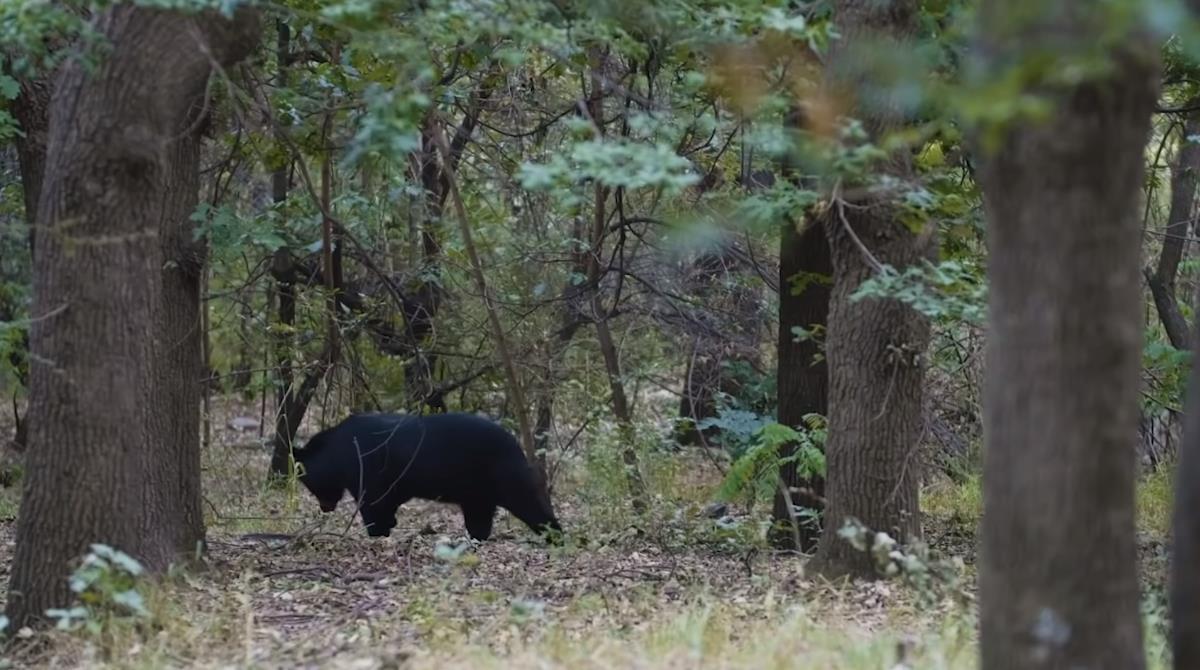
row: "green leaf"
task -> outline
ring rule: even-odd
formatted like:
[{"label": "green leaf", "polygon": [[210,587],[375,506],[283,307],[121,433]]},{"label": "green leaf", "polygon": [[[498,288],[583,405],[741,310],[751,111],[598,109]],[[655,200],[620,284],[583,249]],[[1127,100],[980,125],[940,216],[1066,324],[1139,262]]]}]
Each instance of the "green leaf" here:
[{"label": "green leaf", "polygon": [[20,86],[18,81],[12,77],[0,72],[0,96],[8,100],[14,100],[20,95]]}]

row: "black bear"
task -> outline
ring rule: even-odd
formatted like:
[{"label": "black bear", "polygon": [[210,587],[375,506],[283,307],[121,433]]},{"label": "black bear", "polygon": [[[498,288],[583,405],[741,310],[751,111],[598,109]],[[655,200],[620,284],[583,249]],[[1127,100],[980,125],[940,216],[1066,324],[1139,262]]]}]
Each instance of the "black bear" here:
[{"label": "black bear", "polygon": [[355,498],[369,537],[388,536],[396,523],[396,510],[412,497],[460,505],[468,534],[478,541],[489,539],[497,506],[505,508],[536,532],[561,531],[561,526],[535,484],[535,475],[515,437],[492,420],[470,414],[444,414],[421,416],[372,413],[354,415],[312,437],[303,447],[294,451],[295,460],[301,465],[299,479],[317,499],[323,512],[333,512],[346,490]]}]

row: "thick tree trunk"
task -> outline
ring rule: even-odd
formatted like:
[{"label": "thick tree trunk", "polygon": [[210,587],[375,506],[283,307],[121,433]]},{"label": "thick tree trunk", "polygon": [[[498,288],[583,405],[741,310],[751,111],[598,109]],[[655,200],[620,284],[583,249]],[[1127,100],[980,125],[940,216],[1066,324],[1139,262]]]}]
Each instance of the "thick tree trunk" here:
[{"label": "thick tree trunk", "polygon": [[[180,384],[190,387],[191,415],[197,411],[196,377],[175,377],[163,388],[170,353],[159,340],[187,321],[193,328],[196,314],[166,314],[165,301],[183,296],[185,288],[164,286],[164,248],[184,230],[177,217],[188,201],[181,180],[198,169],[180,162],[195,159],[195,134],[211,67],[236,61],[255,43],[256,20],[245,11],[232,23],[213,13],[187,15],[120,5],[95,17],[95,29],[114,45],[94,71],[73,60],[65,66],[54,92],[44,187],[38,206],[38,245],[34,274],[33,366],[31,370],[30,449],[9,592],[8,615],[17,626],[41,617],[47,608],[67,605],[71,597],[66,578],[90,543],[101,542],[125,550],[156,571],[195,549],[197,525],[190,516],[200,500],[167,500],[173,496],[198,496],[198,460],[182,452],[194,448],[199,433],[188,417],[159,415],[167,409],[182,411]],[[186,429],[176,421],[190,425],[193,434],[184,444],[166,446]],[[185,346],[178,355],[190,359],[195,349]]]},{"label": "thick tree trunk", "polygon": [[[1171,169],[1171,197],[1169,213],[1157,267],[1152,272],[1148,267],[1145,273],[1159,316],[1169,340],[1176,349],[1189,349],[1191,345],[1188,326],[1180,308],[1176,291],[1176,280],[1186,244],[1187,235],[1194,225],[1197,181],[1200,175],[1200,144],[1191,139],[1200,133],[1200,112],[1192,111],[1189,115],[1183,127],[1178,151]],[[1192,100],[1189,105],[1200,104],[1200,100]]]},{"label": "thick tree trunk", "polygon": [[[1139,224],[1135,214],[1144,175],[1143,154],[1157,92],[1157,46],[1133,30],[1121,38],[1122,50],[1105,52],[1113,69],[1104,79],[1040,89],[1053,107],[1049,118],[989,129],[995,149],[983,153],[980,173],[988,216],[989,325],[984,402],[984,511],[980,578],[982,669],[1143,668],[1145,663],[1139,607],[1134,509],[1135,455],[1130,443],[1137,430],[1142,334]],[[1075,0],[1045,5],[1055,10],[1030,13],[1028,4],[986,0],[981,15],[986,34],[980,52],[990,56],[991,75],[1003,78],[1024,55],[1093,58],[1092,41],[1110,27],[1090,18],[1090,3]]]},{"label": "thick tree trunk", "polygon": [[[781,234],[779,280],[780,291],[777,390],[778,404],[777,421],[784,425],[803,428],[805,415],[812,413],[828,414],[829,373],[819,342],[810,337],[797,341],[793,329],[799,327],[811,332],[827,325],[831,293],[832,261],[824,227],[820,221],[809,221],[800,232],[793,222],[786,223]],[[797,506],[821,512],[825,488],[824,477],[810,479],[800,476],[794,463],[789,463],[780,469],[780,483],[775,495],[769,541],[778,548],[811,552],[816,548],[821,529],[815,520],[796,517]]]},{"label": "thick tree trunk", "polygon": [[[841,538],[838,532],[850,517],[877,531],[886,532],[903,544],[920,538],[919,496],[919,445],[926,350],[930,335],[928,320],[898,300],[870,298],[851,303],[850,296],[878,270],[877,264],[887,264],[901,270],[931,258],[936,250],[933,224],[916,234],[900,221],[894,193],[865,196],[852,203],[843,203],[839,189],[834,188],[833,201],[821,218],[830,247],[834,275],[825,348],[830,375],[827,456],[826,506],[823,532],[816,559],[816,568],[830,576],[850,575],[868,578],[876,574],[872,557]],[[905,47],[902,40],[914,31],[918,4],[911,0],[886,3],[858,0],[839,4],[836,19],[843,42],[829,56],[828,84],[833,92],[846,93],[863,75],[862,67],[869,67],[871,50]],[[891,100],[857,111],[875,138],[905,122]],[[902,183],[913,178],[910,155],[899,151],[882,168]]]}]

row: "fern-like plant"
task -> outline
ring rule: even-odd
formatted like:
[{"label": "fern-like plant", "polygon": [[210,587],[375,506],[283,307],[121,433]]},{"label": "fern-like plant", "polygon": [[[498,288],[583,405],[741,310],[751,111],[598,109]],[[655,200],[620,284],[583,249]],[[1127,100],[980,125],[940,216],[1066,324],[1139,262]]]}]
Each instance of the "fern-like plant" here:
[{"label": "fern-like plant", "polygon": [[[734,429],[749,430],[749,445],[734,461],[718,492],[718,498],[727,501],[744,496],[752,508],[754,501],[770,499],[777,484],[780,467],[794,463],[799,474],[805,478],[824,476],[826,464],[823,450],[827,433],[825,418],[818,414],[805,415],[803,427],[795,428],[767,419],[752,421],[744,415],[749,413],[739,411],[727,421],[721,422],[726,415],[723,411],[720,416],[706,421],[727,431]],[[783,446],[794,445],[790,453],[784,454]]]}]

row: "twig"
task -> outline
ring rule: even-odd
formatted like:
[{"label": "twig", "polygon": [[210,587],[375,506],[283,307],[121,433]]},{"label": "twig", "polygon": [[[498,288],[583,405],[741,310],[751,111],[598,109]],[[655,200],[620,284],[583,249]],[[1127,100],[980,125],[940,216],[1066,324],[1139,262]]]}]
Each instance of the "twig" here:
[{"label": "twig", "polygon": [[876,273],[882,273],[884,268],[861,240],[853,229],[846,216],[845,211],[846,202],[842,199],[842,185],[840,179],[834,185],[831,196],[831,203],[835,207],[838,217],[849,237],[863,255],[868,264],[873,268]]}]

